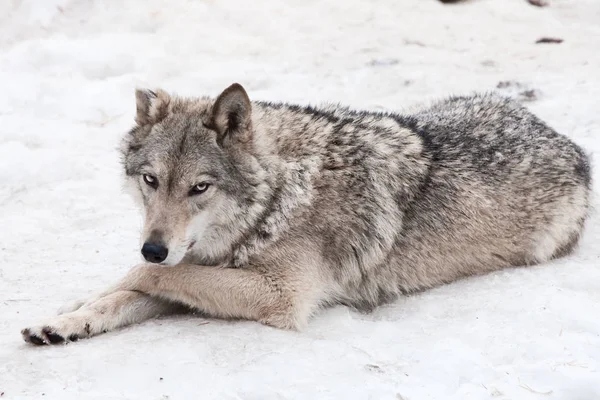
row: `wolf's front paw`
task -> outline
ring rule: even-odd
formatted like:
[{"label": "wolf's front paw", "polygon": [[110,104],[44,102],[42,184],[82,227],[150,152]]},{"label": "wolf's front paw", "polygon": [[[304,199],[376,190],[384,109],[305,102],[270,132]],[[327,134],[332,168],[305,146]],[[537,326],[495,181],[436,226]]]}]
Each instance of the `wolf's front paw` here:
[{"label": "wolf's front paw", "polygon": [[21,331],[24,340],[29,343],[36,345],[47,345],[63,343],[70,341],[75,341],[81,338],[89,337],[95,334],[89,313],[76,312],[62,315],[50,320],[46,323],[38,326],[26,328]]}]

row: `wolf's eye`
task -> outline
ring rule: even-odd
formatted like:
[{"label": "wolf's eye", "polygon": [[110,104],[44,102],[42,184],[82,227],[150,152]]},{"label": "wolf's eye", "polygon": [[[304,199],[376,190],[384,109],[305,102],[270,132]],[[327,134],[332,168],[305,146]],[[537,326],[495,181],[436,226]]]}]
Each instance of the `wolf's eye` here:
[{"label": "wolf's eye", "polygon": [[156,177],[150,175],[144,174],[143,175],[143,179],[146,184],[151,187],[155,189],[156,189],[158,185],[158,181]]},{"label": "wolf's eye", "polygon": [[210,186],[210,184],[206,182],[204,182],[194,186],[190,189],[189,194],[190,196],[197,195],[204,193]]}]

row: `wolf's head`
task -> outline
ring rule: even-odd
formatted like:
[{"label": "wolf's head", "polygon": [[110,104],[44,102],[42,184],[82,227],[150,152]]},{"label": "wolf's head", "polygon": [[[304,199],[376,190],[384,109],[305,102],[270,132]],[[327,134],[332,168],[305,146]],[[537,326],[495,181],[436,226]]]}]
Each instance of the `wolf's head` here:
[{"label": "wolf's head", "polygon": [[136,125],[125,138],[122,150],[127,185],[145,211],[145,222],[143,231],[141,252],[147,261],[171,265],[181,262],[186,255],[193,256],[195,261],[207,264],[217,264],[225,261],[232,248],[244,235],[244,229],[255,221],[263,210],[271,189],[265,179],[265,172],[254,153],[251,103],[243,87],[235,83],[213,100],[206,98],[189,99],[172,96],[161,90],[136,90]]}]

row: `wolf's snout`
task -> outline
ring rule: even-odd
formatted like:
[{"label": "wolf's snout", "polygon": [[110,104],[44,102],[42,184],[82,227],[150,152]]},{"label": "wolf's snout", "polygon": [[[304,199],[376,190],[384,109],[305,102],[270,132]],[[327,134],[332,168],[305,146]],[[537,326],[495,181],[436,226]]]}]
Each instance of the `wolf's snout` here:
[{"label": "wolf's snout", "polygon": [[155,263],[159,263],[164,261],[167,257],[168,253],[168,249],[163,245],[159,243],[151,243],[145,242],[142,248],[141,252],[145,259],[150,262]]}]

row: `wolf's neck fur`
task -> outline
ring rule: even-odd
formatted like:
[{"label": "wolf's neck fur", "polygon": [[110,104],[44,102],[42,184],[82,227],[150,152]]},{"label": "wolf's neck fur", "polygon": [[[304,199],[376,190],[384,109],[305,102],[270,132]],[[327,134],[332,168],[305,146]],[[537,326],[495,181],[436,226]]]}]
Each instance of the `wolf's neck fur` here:
[{"label": "wolf's neck fur", "polygon": [[[330,108],[326,106],[321,108],[305,107],[281,103],[252,102],[253,150],[261,170],[259,174],[265,177],[263,192],[256,197],[268,197],[267,202],[257,201],[251,208],[261,212],[249,212],[246,221],[246,232],[233,250],[230,263],[237,267],[247,264],[250,258],[278,240],[290,227],[291,221],[309,207],[314,197],[314,186],[325,164],[335,164],[336,160],[329,159],[331,154],[325,147],[329,141],[335,123],[350,110],[338,107]],[[267,182],[268,177],[277,177],[271,181]]]},{"label": "wolf's neck fur", "polygon": [[287,105],[253,102],[253,146],[259,171],[252,171],[253,177],[262,176],[262,182],[257,185],[256,202],[250,208],[246,220],[247,228],[233,250],[229,264],[236,267],[246,266],[251,257],[258,254],[270,245],[278,241],[290,227],[292,219],[300,215],[311,204],[314,194],[314,182],[320,174],[323,161],[321,155],[304,153],[302,148],[294,148],[288,144],[291,142],[302,143],[304,140],[289,140],[293,137],[309,140],[310,136],[327,134],[327,124],[310,124],[311,131],[307,132],[308,120],[313,117],[300,109],[290,113]]},{"label": "wolf's neck fur", "polygon": [[254,183],[256,190],[253,203],[248,209],[245,218],[246,226],[242,235],[235,245],[229,258],[229,266],[242,267],[248,264],[252,257],[258,254],[282,237],[290,227],[291,220],[299,215],[310,206],[313,196],[313,180],[320,170],[320,160],[313,156],[293,159],[282,156],[278,143],[282,136],[289,136],[289,130],[283,131],[285,124],[280,114],[258,103],[253,103],[253,146],[255,161],[248,172],[248,179],[259,180]]},{"label": "wolf's neck fur", "polygon": [[311,203],[313,196],[313,182],[320,169],[320,161],[314,157],[309,157],[296,161],[285,161],[276,156],[259,156],[257,160],[265,172],[264,177],[275,176],[273,180],[265,179],[261,185],[264,192],[258,195],[265,199],[251,206],[254,210],[247,216],[248,228],[241,241],[234,247],[229,264],[235,267],[241,267],[249,263],[251,257],[258,254],[271,244],[277,242],[290,227],[291,220],[301,214]]},{"label": "wolf's neck fur", "polygon": [[319,162],[314,159],[307,159],[296,162],[280,162],[274,165],[273,160],[262,160],[270,164],[266,168],[277,168],[277,179],[270,188],[271,195],[262,207],[263,212],[258,216],[239,245],[235,247],[232,256],[232,263],[236,268],[248,263],[249,259],[280,239],[283,234],[289,229],[291,220],[303,212],[306,207],[310,205],[313,197],[313,184],[314,176],[319,172]]}]

